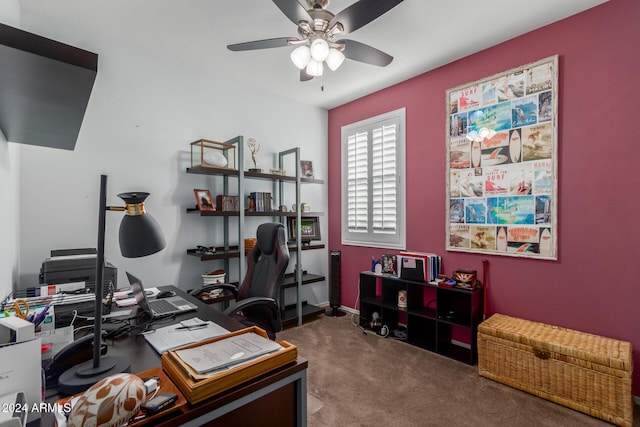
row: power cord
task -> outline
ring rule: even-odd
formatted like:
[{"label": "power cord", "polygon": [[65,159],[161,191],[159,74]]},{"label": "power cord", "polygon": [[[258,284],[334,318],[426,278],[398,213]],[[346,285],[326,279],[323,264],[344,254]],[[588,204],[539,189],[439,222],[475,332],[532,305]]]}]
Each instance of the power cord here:
[{"label": "power cord", "polygon": [[[356,314],[355,312],[352,312],[350,320],[353,326],[354,326],[360,329],[363,334],[363,335],[367,335],[366,329],[358,323],[354,322],[354,318]],[[358,290],[356,298],[354,305],[354,307],[358,307],[360,292],[360,278],[358,281]],[[360,317],[360,311],[358,308],[358,315],[360,319],[361,315]]]},{"label": "power cord", "polygon": [[[356,312],[352,312],[350,322],[351,320],[352,325],[356,327],[361,331],[364,336],[368,335],[368,331],[365,327],[354,321],[354,317],[356,316]],[[374,335],[381,338],[386,338],[389,334],[389,329],[385,324],[381,328],[380,333],[374,333]],[[360,294],[360,280],[358,280],[358,291],[355,302],[354,307],[358,307],[359,300]],[[364,319],[364,317],[360,314],[360,310],[358,310],[358,320]]]}]

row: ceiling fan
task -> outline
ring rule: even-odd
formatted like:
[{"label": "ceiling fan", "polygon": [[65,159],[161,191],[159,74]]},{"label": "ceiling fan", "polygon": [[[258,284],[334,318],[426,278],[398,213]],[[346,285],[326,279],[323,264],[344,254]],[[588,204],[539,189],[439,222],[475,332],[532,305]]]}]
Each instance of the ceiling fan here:
[{"label": "ceiling fan", "polygon": [[232,51],[240,51],[292,46],[298,46],[291,54],[291,59],[300,70],[300,81],[306,81],[323,74],[323,62],[334,72],[346,58],[383,67],[392,61],[393,57],[384,52],[357,41],[345,39],[336,39],[339,35],[351,33],[381,16],[404,0],[360,0],[335,15],[326,9],[330,0],[306,0],[309,9],[304,8],[297,0],[273,0],[277,7],[294,23],[298,26],[298,37],[284,37],[260,40],[228,45],[227,48]]}]

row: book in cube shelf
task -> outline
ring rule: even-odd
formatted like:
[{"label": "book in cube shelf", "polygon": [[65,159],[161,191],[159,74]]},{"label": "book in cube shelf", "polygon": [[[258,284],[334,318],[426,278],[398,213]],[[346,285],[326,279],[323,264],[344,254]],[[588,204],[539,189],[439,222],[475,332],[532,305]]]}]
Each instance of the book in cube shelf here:
[{"label": "book in cube shelf", "polygon": [[[428,282],[434,281],[439,276],[441,269],[441,257],[435,253],[431,253],[412,251],[403,251],[398,255],[403,261],[410,260],[419,260],[420,263],[423,270],[421,280]],[[399,276],[403,278],[403,269],[405,266],[404,262],[398,262]]]},{"label": "book in cube shelf", "polygon": [[262,356],[282,349],[281,345],[277,343],[252,332],[248,332],[203,345],[175,351],[177,356],[199,374],[204,374],[214,372],[237,364],[255,359]]}]

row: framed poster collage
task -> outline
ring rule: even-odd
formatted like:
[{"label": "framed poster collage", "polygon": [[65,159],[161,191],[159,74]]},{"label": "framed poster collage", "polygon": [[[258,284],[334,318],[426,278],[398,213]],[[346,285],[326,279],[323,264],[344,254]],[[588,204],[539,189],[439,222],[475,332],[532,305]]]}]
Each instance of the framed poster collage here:
[{"label": "framed poster collage", "polygon": [[480,80],[446,90],[447,126],[446,150],[447,156],[446,250],[557,260],[557,145],[558,57],[557,55]]}]

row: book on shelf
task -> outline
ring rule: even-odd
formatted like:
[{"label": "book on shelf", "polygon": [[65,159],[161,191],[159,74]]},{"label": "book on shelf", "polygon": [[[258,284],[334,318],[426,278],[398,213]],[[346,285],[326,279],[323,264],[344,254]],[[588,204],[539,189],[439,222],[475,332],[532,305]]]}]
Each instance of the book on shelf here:
[{"label": "book on shelf", "polygon": [[272,210],[271,203],[272,197],[270,192],[267,192],[263,193],[263,201],[264,211],[267,212],[271,211]]},{"label": "book on shelf", "polygon": [[257,212],[268,212],[272,210],[271,203],[272,205],[272,196],[270,192],[251,192],[249,197],[254,200],[255,210]]},{"label": "book on shelf", "polygon": [[257,212],[263,212],[264,210],[264,203],[263,196],[262,192],[251,192],[250,194],[250,198],[254,200],[255,210]]},{"label": "book on shelf", "polygon": [[[405,259],[420,259],[424,263],[423,268],[423,276],[422,280],[426,282],[430,282],[435,280],[439,276],[441,267],[441,257],[435,253],[431,253],[414,251],[402,251],[399,256]],[[402,265],[399,265],[399,270],[402,271]]]}]

